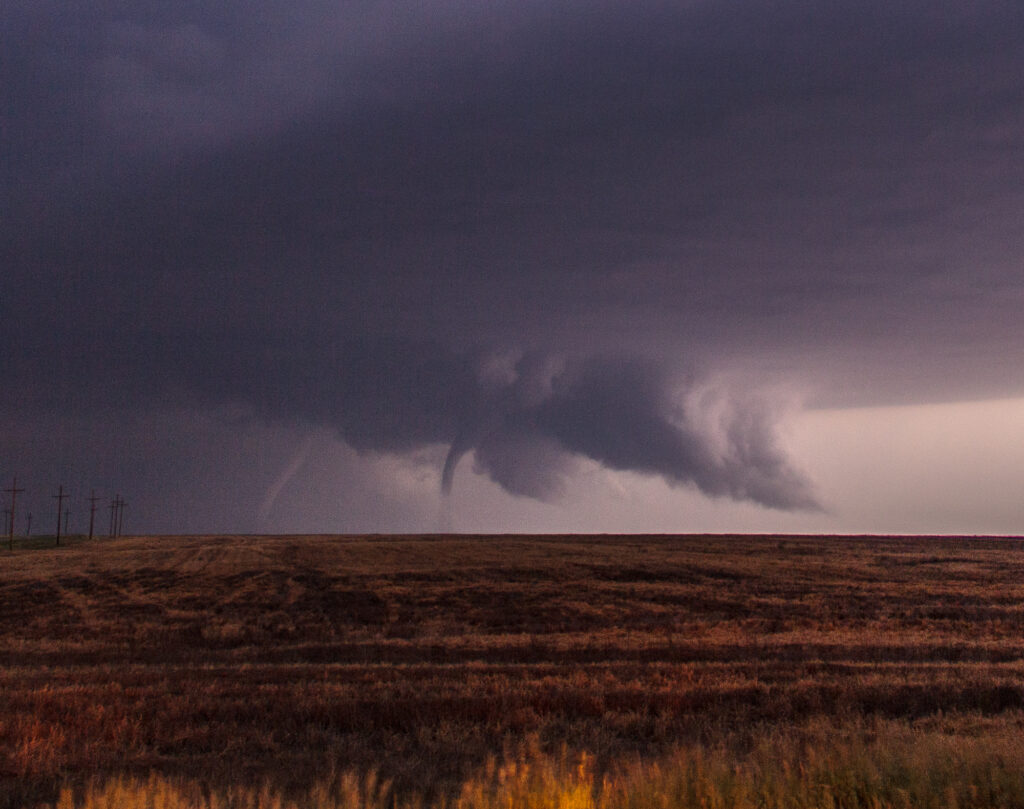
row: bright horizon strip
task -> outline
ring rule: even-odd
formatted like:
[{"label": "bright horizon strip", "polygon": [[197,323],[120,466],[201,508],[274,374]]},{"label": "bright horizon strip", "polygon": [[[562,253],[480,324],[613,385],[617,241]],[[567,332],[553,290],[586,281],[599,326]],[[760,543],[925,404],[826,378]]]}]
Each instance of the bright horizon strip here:
[{"label": "bright horizon strip", "polygon": [[951,534],[1019,534],[1024,532],[1024,398],[1005,398],[983,401],[804,411],[796,416],[790,428],[788,446],[796,461],[815,481],[823,500],[834,509],[835,528],[841,532]]}]

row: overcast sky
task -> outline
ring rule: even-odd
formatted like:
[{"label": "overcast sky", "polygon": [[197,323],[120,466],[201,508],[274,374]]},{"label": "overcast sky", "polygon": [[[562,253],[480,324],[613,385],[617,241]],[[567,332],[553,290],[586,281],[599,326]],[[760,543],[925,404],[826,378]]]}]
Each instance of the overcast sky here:
[{"label": "overcast sky", "polygon": [[5,1],[0,16],[0,480],[24,482],[16,530],[34,510],[39,528],[52,530],[56,486],[70,487],[74,529],[84,526],[89,490],[129,500],[127,527],[137,531],[663,530],[1004,532],[1024,531],[1024,432],[1024,7],[1018,2],[829,2],[538,0],[117,2]]}]

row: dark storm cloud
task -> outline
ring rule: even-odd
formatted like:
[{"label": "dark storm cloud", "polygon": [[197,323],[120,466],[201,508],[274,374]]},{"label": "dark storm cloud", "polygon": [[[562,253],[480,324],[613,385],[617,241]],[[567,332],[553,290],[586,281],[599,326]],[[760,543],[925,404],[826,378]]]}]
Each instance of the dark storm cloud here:
[{"label": "dark storm cloud", "polygon": [[729,413],[721,414],[711,430],[707,424],[694,424],[680,403],[672,398],[669,382],[653,369],[631,364],[590,363],[569,384],[556,378],[554,397],[539,408],[535,419],[540,431],[557,438],[563,446],[599,461],[610,468],[658,474],[675,483],[694,483],[706,494],[746,499],[776,508],[817,508],[808,483],[791,468],[775,444],[770,411],[757,402],[733,402]]},{"label": "dark storm cloud", "polygon": [[498,3],[438,2],[405,6],[364,0],[342,3],[84,3],[63,11],[45,4],[10,3],[1,15],[4,184],[0,296],[8,406],[137,407],[169,395],[198,406],[238,400],[267,418],[329,424],[359,450],[402,451],[434,442],[451,445],[446,481],[461,455],[473,449],[477,468],[517,494],[549,498],[583,455],[611,468],[655,474],[702,491],[784,508],[812,506],[809,488],[775,448],[772,410],[738,398],[722,423],[694,422],[679,402],[720,369],[795,381],[823,402],[931,398],[1021,390],[1020,264],[1024,226],[1023,10],[1017,3]]},{"label": "dark storm cloud", "polygon": [[262,421],[329,425],[355,450],[401,452],[432,444],[450,445],[442,486],[449,491],[456,465],[467,452],[475,451],[475,468],[515,494],[547,500],[558,496],[578,457],[590,458],[610,468],[660,475],[674,484],[692,484],[708,495],[745,499],[775,508],[817,508],[809,483],[792,469],[776,447],[771,415],[757,400],[737,401],[709,427],[686,412],[683,399],[693,383],[676,381],[665,370],[631,360],[608,358],[571,362],[548,356],[465,356],[433,343],[387,338],[338,337],[330,347],[294,334],[287,342],[267,343],[255,334],[226,333],[212,350],[207,338],[196,340],[182,335],[160,341],[138,334],[114,355],[104,350],[111,338],[63,335],[56,338],[65,357],[50,383],[40,388],[32,384],[32,369],[58,350],[58,345],[18,343],[20,361],[1,369],[36,412],[59,412],[68,407],[127,412],[155,401],[181,408],[237,404]]},{"label": "dark storm cloud", "polygon": [[538,497],[558,491],[563,477],[571,472],[570,453],[589,458],[611,469],[656,474],[675,484],[694,484],[705,494],[752,501],[775,508],[818,509],[809,482],[793,469],[776,446],[771,409],[759,399],[732,399],[726,409],[695,406],[694,384],[647,363],[612,358],[592,359],[579,364],[541,363],[529,355],[515,364],[512,380],[502,389],[501,405],[490,407],[475,437],[454,445],[449,459],[454,462],[460,452],[475,449],[477,467],[514,493]]}]

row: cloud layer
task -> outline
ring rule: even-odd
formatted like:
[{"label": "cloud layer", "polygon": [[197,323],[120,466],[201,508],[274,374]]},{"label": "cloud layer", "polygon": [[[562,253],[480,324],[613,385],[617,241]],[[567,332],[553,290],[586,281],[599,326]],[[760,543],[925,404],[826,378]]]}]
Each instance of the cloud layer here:
[{"label": "cloud layer", "polygon": [[476,468],[519,496],[554,498],[580,457],[776,508],[814,508],[812,489],[776,448],[776,411],[754,393],[716,399],[714,416],[693,409],[703,387],[724,372],[744,381],[732,390],[784,385],[818,405],[945,400],[1024,391],[1021,257],[1024,226],[1024,61],[1020,4],[691,2],[429,3],[404,6],[381,2],[80,3],[70,10],[16,0],[0,14],[3,188],[0,234],[3,407],[111,413],[171,401],[202,409],[233,401],[276,423],[329,425],[358,451],[401,453],[436,444],[450,445],[447,481],[458,459],[472,450]]}]

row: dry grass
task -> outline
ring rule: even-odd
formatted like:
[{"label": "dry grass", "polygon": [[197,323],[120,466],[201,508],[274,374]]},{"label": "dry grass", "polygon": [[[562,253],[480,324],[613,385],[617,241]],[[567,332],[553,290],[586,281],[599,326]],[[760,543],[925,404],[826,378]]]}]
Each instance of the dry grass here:
[{"label": "dry grass", "polygon": [[696,746],[682,747],[655,761],[620,762],[613,770],[598,772],[593,758],[585,754],[549,756],[532,750],[500,762],[490,761],[450,795],[429,801],[421,794],[397,794],[373,774],[363,776],[350,772],[326,778],[307,791],[288,797],[270,786],[205,789],[198,783],[151,775],[146,779],[114,778],[76,791],[65,787],[51,806],[55,809],[351,809],[643,809],[687,808],[772,809],[887,807],[1014,808],[1024,805],[1024,749],[1019,732],[998,734],[969,740],[936,732],[911,731],[897,723],[875,723],[840,729],[828,724],[813,724],[797,734],[764,733],[747,752]]},{"label": "dry grass", "polygon": [[998,539],[707,537],[567,537],[188,537],[103,540],[54,549],[0,551],[0,805],[16,806],[98,775],[189,775],[215,787],[267,783],[284,795],[303,791],[335,771],[377,772],[401,794],[450,795],[487,761],[531,738],[541,753],[590,750],[600,771],[634,755],[665,756],[682,745],[742,750],[769,728],[798,727],[816,717],[845,726],[864,717],[894,720],[909,728],[977,737],[979,728],[1018,730],[1024,705],[1024,542]]}]

